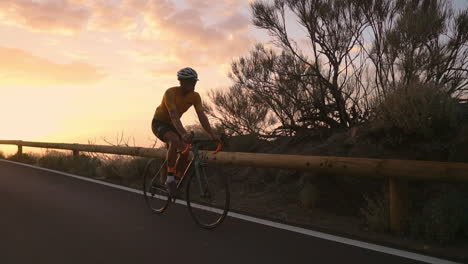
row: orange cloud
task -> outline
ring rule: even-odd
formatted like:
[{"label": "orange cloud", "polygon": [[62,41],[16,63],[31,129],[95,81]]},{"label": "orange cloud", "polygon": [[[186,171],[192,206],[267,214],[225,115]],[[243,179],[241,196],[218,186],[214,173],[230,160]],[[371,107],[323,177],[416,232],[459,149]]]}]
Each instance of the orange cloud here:
[{"label": "orange cloud", "polygon": [[101,0],[99,1],[89,1],[89,8],[93,11],[93,15],[90,21],[89,25],[89,29],[103,31],[122,31],[129,30],[136,27],[138,24],[138,12],[141,8],[145,8],[144,1],[127,0],[118,4],[114,2],[106,0]]},{"label": "orange cloud", "polygon": [[255,41],[247,35],[247,31],[249,24],[248,19],[238,13],[235,13],[224,20],[210,25],[206,25],[203,19],[204,15],[200,9],[186,9],[174,12],[168,16],[157,16],[158,12],[146,17],[147,24],[152,26],[153,30],[159,33],[153,37],[163,47],[170,53],[175,55],[180,61],[184,61],[190,64],[203,65],[207,65],[211,63],[224,63],[232,58],[247,51]]},{"label": "orange cloud", "polygon": [[64,1],[45,1],[23,0],[2,0],[0,3],[0,17],[3,23],[16,25],[32,29],[36,31],[50,31],[70,34],[80,30],[85,27],[87,22],[91,15],[91,11],[81,6]]},{"label": "orange cloud", "polygon": [[225,20],[220,22],[217,26],[228,32],[236,32],[243,31],[249,28],[250,22],[249,18],[239,13],[234,13],[226,19]]},{"label": "orange cloud", "polygon": [[[124,31],[123,35],[135,41],[140,45],[151,46],[154,52],[156,66],[161,55],[170,55],[171,63],[178,62],[199,67],[214,64],[221,64],[229,62],[231,58],[247,52],[255,41],[248,35],[249,19],[240,13],[240,9],[247,4],[245,1],[231,0],[216,1],[200,0],[186,0],[190,8],[182,9],[175,5],[173,0],[51,0],[47,1],[27,0],[0,0],[0,17],[3,16],[8,23],[43,31],[62,32],[72,33],[84,30],[113,31]],[[146,57],[145,62],[151,57]]]},{"label": "orange cloud", "polygon": [[190,6],[192,8],[207,9],[212,8],[216,5],[220,3],[219,1],[205,0],[187,0],[187,2]]},{"label": "orange cloud", "polygon": [[76,62],[68,64],[57,64],[46,59],[35,56],[22,50],[0,47],[0,85],[32,85],[36,86],[59,85],[78,85],[94,83],[102,79],[105,75],[99,71],[97,67],[81,62]]},{"label": "orange cloud", "polygon": [[182,67],[174,65],[175,66],[164,66],[149,70],[148,72],[153,76],[157,76],[172,77],[175,81],[176,79],[176,75],[177,71],[181,69]]}]

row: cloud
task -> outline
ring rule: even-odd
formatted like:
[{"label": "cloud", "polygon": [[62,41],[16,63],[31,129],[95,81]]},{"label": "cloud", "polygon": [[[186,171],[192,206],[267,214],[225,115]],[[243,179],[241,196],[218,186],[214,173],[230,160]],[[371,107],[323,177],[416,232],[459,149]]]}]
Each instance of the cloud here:
[{"label": "cloud", "polygon": [[23,0],[2,0],[0,3],[0,17],[3,23],[25,27],[37,31],[47,31],[70,34],[81,30],[85,27],[91,15],[91,11],[87,8],[64,1],[56,0],[45,1]]},{"label": "cloud", "polygon": [[245,30],[249,27],[250,23],[249,18],[245,16],[240,13],[234,13],[226,19],[218,24],[216,25],[226,31],[231,32],[236,32]]},{"label": "cloud", "polygon": [[139,0],[141,1],[130,0],[120,1],[98,0],[93,1],[89,1],[88,4],[93,13],[92,17],[90,20],[88,29],[93,30],[106,32],[111,31],[123,31],[130,30],[138,26],[140,17],[139,12],[147,5],[146,1]]},{"label": "cloud", "polygon": [[34,31],[73,34],[84,30],[111,31],[123,31],[131,29],[137,26],[140,18],[140,13],[146,9],[150,2],[161,2],[157,0],[62,0],[0,0],[0,23],[19,26]]},{"label": "cloud", "polygon": [[122,8],[124,9],[131,10],[137,12],[141,12],[145,10],[150,2],[149,0],[122,0]]},{"label": "cloud", "polygon": [[153,13],[145,18],[150,31],[142,31],[140,37],[145,37],[143,33],[154,32],[157,34],[151,35],[147,34],[148,37],[152,37],[157,40],[161,47],[178,57],[180,61],[186,61],[191,64],[204,65],[211,63],[224,63],[234,57],[247,51],[255,41],[247,34],[249,24],[241,13],[234,13],[223,20],[209,25],[203,20],[204,14],[200,9],[184,9],[182,10],[177,10],[169,15],[159,16]]},{"label": "cloud", "polygon": [[172,77],[175,81],[176,79],[176,75],[177,71],[181,69],[181,67],[175,66],[163,66],[159,67],[152,69],[149,70],[149,73],[154,76]]},{"label": "cloud", "polygon": [[163,65],[176,63],[180,62],[178,58],[172,54],[166,51],[146,49],[139,50],[122,50],[118,51],[118,53],[136,62],[143,63],[149,63],[154,62],[160,65]]},{"label": "cloud", "polygon": [[175,4],[175,0],[96,0],[92,1],[78,0],[0,0],[0,16],[4,17],[3,21],[37,31],[46,31],[72,34],[83,30],[106,32],[119,32],[142,47],[152,46],[156,55],[165,54],[170,54],[171,60],[193,65],[203,66],[215,63],[226,63],[234,56],[238,56],[248,51],[255,41],[248,33],[250,20],[241,13],[241,9],[247,5],[247,1],[229,0],[218,1],[198,0],[186,0],[189,8],[183,8]]},{"label": "cloud", "polygon": [[22,50],[3,47],[0,47],[0,85],[32,85],[36,86],[59,85],[78,85],[95,83],[102,79],[105,75],[99,71],[98,67],[81,62],[77,62],[66,64],[57,64],[46,59],[35,56]]},{"label": "cloud", "polygon": [[220,3],[219,1],[207,0],[187,0],[187,2],[191,8],[198,9],[208,9],[213,8]]}]

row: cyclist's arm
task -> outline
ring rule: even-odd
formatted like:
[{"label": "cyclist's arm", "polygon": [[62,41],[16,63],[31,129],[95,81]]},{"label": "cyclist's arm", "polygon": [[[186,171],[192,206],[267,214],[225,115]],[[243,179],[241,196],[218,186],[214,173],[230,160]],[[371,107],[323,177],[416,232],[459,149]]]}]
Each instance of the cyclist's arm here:
[{"label": "cyclist's arm", "polygon": [[202,106],[201,99],[198,95],[198,98],[195,103],[194,106],[200,123],[204,129],[210,136],[212,138],[215,140],[217,140],[218,139],[216,135],[213,132],[211,126],[207,117]]},{"label": "cyclist's arm", "polygon": [[187,133],[180,120],[180,118],[177,111],[175,110],[169,110],[169,115],[172,121],[173,125],[179,133],[181,135],[183,135]]},{"label": "cyclist's arm", "polygon": [[173,125],[179,133],[181,136],[187,133],[182,124],[180,120],[180,117],[178,113],[175,101],[175,94],[167,91],[164,95],[165,101],[164,99],[170,117]]}]

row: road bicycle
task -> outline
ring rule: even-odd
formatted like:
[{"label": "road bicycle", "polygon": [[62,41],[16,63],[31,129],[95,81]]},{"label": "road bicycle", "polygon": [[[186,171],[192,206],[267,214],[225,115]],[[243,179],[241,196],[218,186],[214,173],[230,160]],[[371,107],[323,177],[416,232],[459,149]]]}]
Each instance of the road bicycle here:
[{"label": "road bicycle", "polygon": [[[159,214],[163,213],[169,206],[171,202],[175,202],[185,191],[185,199],[190,214],[196,223],[203,228],[210,229],[214,228],[223,222],[228,212],[230,203],[230,193],[228,179],[226,175],[216,170],[216,165],[207,163],[204,153],[199,152],[202,144],[214,141],[200,138],[194,138],[191,143],[182,153],[187,153],[191,148],[193,156],[177,184],[177,197],[170,197],[167,189],[165,185],[167,169],[167,159],[150,159],[145,168],[143,175],[143,192],[146,203],[153,212]],[[217,149],[213,153],[219,152],[222,147],[222,143],[218,143]]]}]

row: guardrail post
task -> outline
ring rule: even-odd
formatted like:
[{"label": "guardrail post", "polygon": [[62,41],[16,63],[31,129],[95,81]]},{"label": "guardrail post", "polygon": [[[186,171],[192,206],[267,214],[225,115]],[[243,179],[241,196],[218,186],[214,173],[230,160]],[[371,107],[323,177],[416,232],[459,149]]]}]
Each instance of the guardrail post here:
[{"label": "guardrail post", "polygon": [[73,156],[76,160],[79,156],[79,151],[77,150],[73,150]]},{"label": "guardrail post", "polygon": [[397,179],[393,177],[389,177],[388,187],[389,197],[389,222],[391,231],[396,232],[402,232],[405,230],[407,221],[408,213],[408,203],[409,199],[408,192],[408,182],[403,180]]},{"label": "guardrail post", "polygon": [[23,153],[22,149],[22,145],[18,145],[17,156],[20,157],[21,157]]}]

